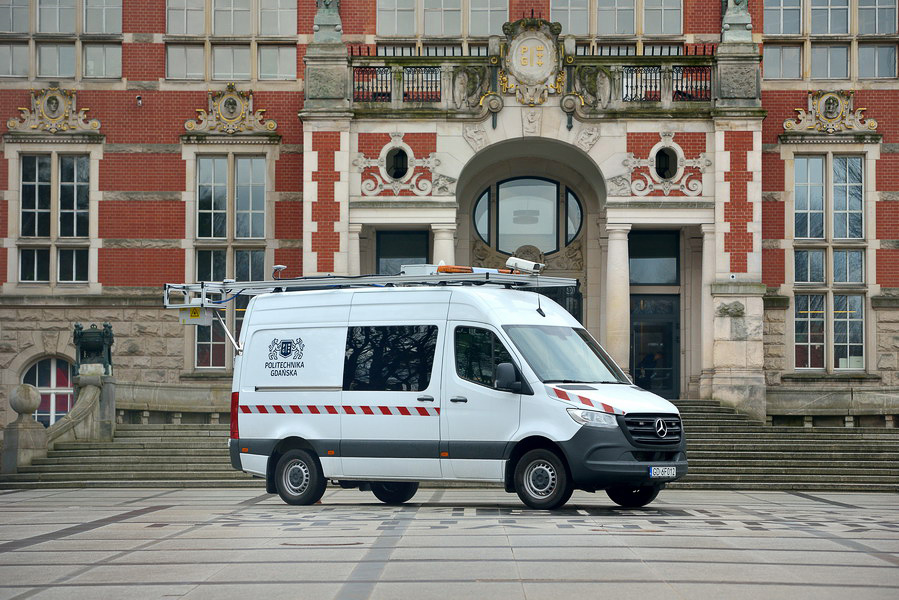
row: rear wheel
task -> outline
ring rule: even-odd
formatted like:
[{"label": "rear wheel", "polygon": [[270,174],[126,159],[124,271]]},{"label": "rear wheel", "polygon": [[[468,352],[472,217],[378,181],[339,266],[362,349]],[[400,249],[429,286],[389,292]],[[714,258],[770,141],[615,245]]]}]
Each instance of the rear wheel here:
[{"label": "rear wheel", "polygon": [[536,449],[525,453],[517,463],[514,474],[514,484],[516,492],[523,503],[531,508],[552,510],[563,506],[571,497],[573,490],[565,465],[561,458],[553,452],[545,449]]},{"label": "rear wheel", "polygon": [[610,499],[617,504],[626,508],[635,508],[642,507],[652,502],[658,496],[662,486],[652,485],[644,486],[617,486],[607,489],[606,491]]},{"label": "rear wheel", "polygon": [[314,455],[305,450],[294,449],[287,452],[279,459],[275,474],[275,485],[279,495],[285,503],[296,505],[310,505],[318,501],[324,493],[327,482],[323,476],[320,464]]},{"label": "rear wheel", "polygon": [[386,504],[393,505],[401,504],[411,499],[417,491],[419,486],[419,482],[371,482],[371,490],[378,499]]}]

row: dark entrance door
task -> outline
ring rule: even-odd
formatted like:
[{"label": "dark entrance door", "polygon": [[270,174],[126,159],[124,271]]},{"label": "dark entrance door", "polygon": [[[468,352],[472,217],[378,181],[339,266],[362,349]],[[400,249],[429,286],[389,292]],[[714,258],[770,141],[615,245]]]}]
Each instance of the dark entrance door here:
[{"label": "dark entrance door", "polygon": [[639,295],[633,294],[631,298],[631,346],[630,367],[631,373],[637,385],[647,390],[669,399],[677,398],[679,393],[679,295]]}]

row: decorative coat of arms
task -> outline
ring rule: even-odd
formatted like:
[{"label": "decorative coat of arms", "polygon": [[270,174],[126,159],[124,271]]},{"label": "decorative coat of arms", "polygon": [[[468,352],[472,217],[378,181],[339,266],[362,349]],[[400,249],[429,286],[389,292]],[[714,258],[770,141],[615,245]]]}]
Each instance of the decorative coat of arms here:
[{"label": "decorative coat of arms", "polygon": [[58,88],[50,88],[38,90],[31,89],[30,108],[18,107],[21,112],[20,119],[10,118],[7,122],[8,129],[12,132],[29,132],[33,133],[44,131],[51,133],[69,133],[98,132],[101,126],[99,119],[88,119],[86,114],[89,109],[85,108],[78,109],[76,105],[76,92],[72,90],[62,90]]},{"label": "decorative coat of arms", "polygon": [[879,125],[876,120],[863,118],[864,108],[854,109],[854,91],[817,91],[808,93],[808,109],[796,108],[797,118],[784,120],[783,126],[786,131],[793,131],[807,133],[821,132],[831,134],[847,131],[875,131]]},{"label": "decorative coat of arms", "polygon": [[281,359],[287,359],[298,360],[302,359],[305,345],[300,337],[293,339],[286,339],[282,340],[277,338],[273,339],[269,347],[269,361],[275,361]]},{"label": "decorative coat of arms", "polygon": [[236,90],[234,83],[229,83],[225,91],[208,91],[208,109],[197,109],[198,118],[189,120],[185,124],[185,129],[191,132],[200,132],[233,134],[241,132],[274,132],[278,124],[273,120],[264,118],[265,109],[253,109],[253,90],[245,91]]},{"label": "decorative coat of arms", "polygon": [[558,38],[561,32],[561,25],[536,18],[525,18],[518,21],[504,24],[503,31],[507,38],[507,50],[499,76],[503,93],[514,93],[521,104],[532,106],[543,104],[550,93],[562,94],[564,73],[561,69],[562,54],[559,49]]}]

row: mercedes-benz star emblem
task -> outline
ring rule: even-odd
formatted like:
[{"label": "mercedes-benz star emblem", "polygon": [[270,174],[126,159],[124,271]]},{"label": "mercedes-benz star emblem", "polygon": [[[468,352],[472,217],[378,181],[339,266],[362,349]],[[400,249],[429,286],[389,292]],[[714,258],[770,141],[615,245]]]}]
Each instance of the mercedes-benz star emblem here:
[{"label": "mercedes-benz star emblem", "polygon": [[660,419],[656,419],[654,426],[655,426],[655,431],[658,437],[662,438],[666,437],[668,430],[666,425],[663,419],[659,418]]}]

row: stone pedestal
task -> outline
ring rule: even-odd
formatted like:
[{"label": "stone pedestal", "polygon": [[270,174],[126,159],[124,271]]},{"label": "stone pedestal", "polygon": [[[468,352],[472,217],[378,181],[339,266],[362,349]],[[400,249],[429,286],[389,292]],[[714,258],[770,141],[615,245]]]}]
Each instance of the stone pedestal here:
[{"label": "stone pedestal", "polygon": [[10,400],[10,405],[19,415],[17,419],[5,427],[0,464],[0,474],[17,474],[18,467],[31,465],[34,458],[46,458],[48,445],[47,432],[44,426],[33,419],[32,415],[39,405],[40,401],[40,394],[36,388],[27,384],[22,384],[13,389]]},{"label": "stone pedestal", "polygon": [[430,226],[433,233],[433,247],[432,260],[433,264],[440,264],[441,260],[445,265],[451,265],[455,264],[455,233],[456,229],[455,225],[439,225],[435,224]]},{"label": "stone pedestal", "polygon": [[753,419],[764,421],[766,416],[766,384],[764,374],[763,323],[764,318],[763,297],[766,287],[763,283],[714,283],[711,288],[714,308],[714,373],[712,379],[712,397],[727,406],[731,406]]}]

